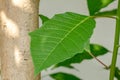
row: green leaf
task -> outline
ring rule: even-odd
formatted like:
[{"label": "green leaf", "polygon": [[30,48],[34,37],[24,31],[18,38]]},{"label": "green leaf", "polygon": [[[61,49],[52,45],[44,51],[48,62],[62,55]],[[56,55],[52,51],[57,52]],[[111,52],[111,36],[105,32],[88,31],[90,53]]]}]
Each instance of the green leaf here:
[{"label": "green leaf", "polygon": [[82,80],[80,79],[75,76],[74,75],[65,73],[60,72],[58,73],[57,73],[50,75],[54,80]]},{"label": "green leaf", "polygon": [[119,68],[116,67],[115,72],[115,77],[118,79],[116,80],[120,80],[120,72]]},{"label": "green leaf", "polygon": [[[87,54],[87,51],[82,52],[84,53],[79,53],[77,54],[73,57],[69,59],[67,59],[67,60],[60,63],[54,66],[56,67],[54,68],[62,66],[66,67],[73,68],[71,65],[71,64],[76,63],[81,63],[83,60],[88,59],[92,59],[94,58],[90,56],[88,52]],[[95,57],[104,55],[105,54],[109,51],[108,50],[102,46],[97,44],[90,44],[90,50],[91,52]]]},{"label": "green leaf", "polygon": [[41,15],[39,15],[42,21],[42,24],[45,24],[43,23],[51,19],[47,18],[49,17],[39,14]]},{"label": "green leaf", "polygon": [[74,56],[75,54],[83,52],[85,43],[89,40],[93,32],[93,30],[95,26],[95,20],[90,17],[74,13],[70,12],[67,12],[63,14],[58,14],[53,17],[52,19],[44,23],[42,27],[39,29],[30,33],[31,39],[31,53],[33,60],[35,68],[35,74],[38,74],[40,71],[49,67],[52,65],[56,64]]},{"label": "green leaf", "polygon": [[95,1],[91,0],[87,0],[88,6],[89,11],[90,15],[94,15],[97,11],[98,12],[103,8],[107,6],[115,0],[93,0]]},{"label": "green leaf", "polygon": [[117,9],[113,9],[113,10],[101,12],[99,12],[96,14],[94,15],[97,16],[116,16],[117,12]]}]

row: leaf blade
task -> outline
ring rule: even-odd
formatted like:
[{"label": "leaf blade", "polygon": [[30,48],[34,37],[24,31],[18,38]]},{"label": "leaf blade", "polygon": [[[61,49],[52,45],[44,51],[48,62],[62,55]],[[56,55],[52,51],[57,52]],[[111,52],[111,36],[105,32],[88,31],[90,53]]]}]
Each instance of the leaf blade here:
[{"label": "leaf blade", "polygon": [[31,40],[31,53],[35,67],[35,74],[38,74],[41,70],[45,69],[54,64],[56,64],[69,58],[73,56],[77,53],[82,52],[84,50],[84,46],[87,41],[88,41],[91,36],[93,32],[93,30],[95,26],[95,21],[89,17],[85,16],[70,12],[69,12],[62,14],[58,14],[56,15],[50,20],[46,22],[43,25],[40,29],[35,31],[31,33],[30,32]]},{"label": "leaf blade", "polygon": [[82,80],[77,77],[71,74],[69,74],[60,72],[58,73],[52,74],[50,75],[53,79],[58,80]]},{"label": "leaf blade", "polygon": [[115,76],[117,80],[120,80],[120,70],[117,66],[115,69]]},{"label": "leaf blade", "polygon": [[48,18],[48,17],[41,14],[38,16],[41,18],[42,22],[43,25],[44,23],[45,22],[51,19]]},{"label": "leaf blade", "polygon": [[107,6],[115,0],[97,0],[91,1],[93,0],[87,0],[88,7],[90,15],[93,15],[97,13],[95,12],[98,12],[103,8]]},{"label": "leaf blade", "polygon": [[[84,53],[79,53],[72,57],[73,58],[68,59],[63,62],[56,64],[54,68],[62,66],[65,67],[74,68],[70,65],[76,63],[81,63],[82,61],[87,59],[88,60],[93,59],[93,57],[89,55],[90,54],[86,51],[82,52]],[[90,44],[90,50],[91,52],[95,57],[104,55],[105,54],[110,51],[108,50],[102,46],[97,44]]]}]

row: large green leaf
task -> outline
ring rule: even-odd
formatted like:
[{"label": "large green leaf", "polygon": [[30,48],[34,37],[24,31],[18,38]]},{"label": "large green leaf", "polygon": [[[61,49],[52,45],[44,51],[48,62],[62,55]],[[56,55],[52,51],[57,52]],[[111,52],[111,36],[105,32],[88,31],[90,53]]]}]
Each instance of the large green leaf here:
[{"label": "large green leaf", "polygon": [[74,75],[65,73],[59,72],[60,73],[51,74],[50,76],[55,80],[82,80],[80,79],[75,76]]},{"label": "large green leaf", "polygon": [[[71,64],[76,63],[80,63],[84,60],[89,59],[93,59],[93,57],[89,55],[89,53],[85,51],[83,53],[79,53],[74,56],[73,57],[62,62],[54,66],[56,67],[54,68],[62,66],[72,68]],[[105,54],[109,51],[108,50],[102,46],[97,44],[90,44],[90,50],[91,52],[95,57],[104,55]]]},{"label": "large green leaf", "polygon": [[75,54],[83,52],[85,43],[89,40],[93,32],[93,30],[95,26],[95,20],[90,17],[74,13],[70,12],[67,12],[63,14],[58,14],[54,16],[51,20],[49,20],[43,24],[43,26],[39,29],[30,33],[31,39],[31,51],[34,64],[35,68],[35,74],[37,74],[42,70],[47,68],[54,64],[56,64],[74,56]]},{"label": "large green leaf", "polygon": [[115,0],[87,0],[88,6],[89,11],[90,15],[94,15],[97,11],[98,12],[103,8],[107,6]]}]

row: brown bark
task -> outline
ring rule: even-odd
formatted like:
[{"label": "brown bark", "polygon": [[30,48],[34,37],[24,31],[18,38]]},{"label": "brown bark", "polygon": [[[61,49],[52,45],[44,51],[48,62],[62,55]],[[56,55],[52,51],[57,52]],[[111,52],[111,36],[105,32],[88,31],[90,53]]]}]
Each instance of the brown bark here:
[{"label": "brown bark", "polygon": [[30,54],[30,39],[28,33],[34,30],[38,27],[38,14],[39,0],[0,0],[0,46],[1,64],[1,72],[2,80],[35,80],[40,80],[39,76],[35,77],[37,78],[35,79],[34,73],[34,70]]}]

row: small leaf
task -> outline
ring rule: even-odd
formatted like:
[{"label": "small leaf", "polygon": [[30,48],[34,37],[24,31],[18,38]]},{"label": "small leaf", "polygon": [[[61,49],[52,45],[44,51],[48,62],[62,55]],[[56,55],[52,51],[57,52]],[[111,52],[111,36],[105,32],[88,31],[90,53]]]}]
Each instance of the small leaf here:
[{"label": "small leaf", "polygon": [[93,0],[95,1],[91,0],[87,0],[88,6],[89,11],[90,15],[94,15],[97,11],[98,12],[103,8],[107,6],[115,0]]},{"label": "small leaf", "polygon": [[52,65],[56,64],[74,56],[75,54],[83,52],[85,44],[90,38],[93,32],[93,30],[95,26],[95,20],[90,17],[74,13],[70,12],[69,12],[62,14],[58,14],[53,17],[52,19],[44,23],[42,27],[39,29],[30,33],[31,39],[31,53],[33,60],[35,68],[35,74],[38,74],[40,71],[49,67]]},{"label": "small leaf", "polygon": [[54,80],[82,80],[77,77],[71,74],[69,74],[60,72],[58,73],[57,73],[50,75]]},{"label": "small leaf", "polygon": [[117,9],[115,9],[113,10],[101,12],[97,12],[99,13],[95,14],[95,16],[116,16],[117,12]]},{"label": "small leaf", "polygon": [[[91,57],[85,50],[83,53],[79,53],[77,54],[73,57],[69,59],[67,59],[67,60],[60,63],[56,65],[55,66],[54,68],[62,66],[66,67],[73,68],[71,65],[71,64],[76,63],[81,63],[83,60],[88,59],[93,59],[93,57]],[[104,55],[105,54],[109,51],[108,50],[102,46],[101,46],[97,44],[90,44],[90,50],[91,52],[95,57]]]},{"label": "small leaf", "polygon": [[47,18],[49,17],[39,14],[41,15],[39,15],[42,21],[42,24],[45,24],[43,23],[51,19]]},{"label": "small leaf", "polygon": [[116,80],[120,80],[120,72],[119,68],[116,67],[115,72],[115,77],[118,79]]}]

